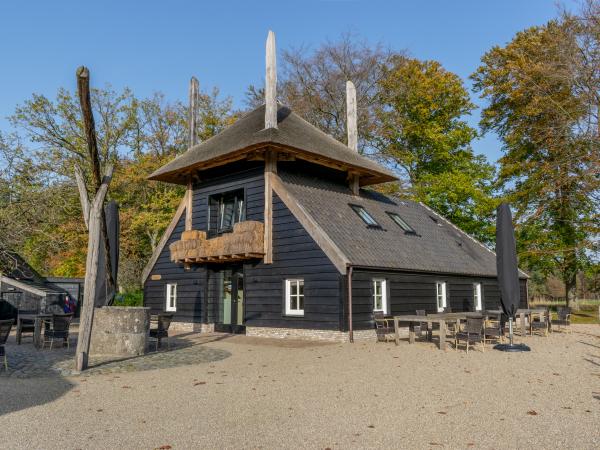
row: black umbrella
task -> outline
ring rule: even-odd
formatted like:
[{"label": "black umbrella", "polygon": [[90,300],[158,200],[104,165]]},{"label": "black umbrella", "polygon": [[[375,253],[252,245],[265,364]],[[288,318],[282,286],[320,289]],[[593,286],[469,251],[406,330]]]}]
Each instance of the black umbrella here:
[{"label": "black umbrella", "polygon": [[508,203],[502,203],[497,209],[496,238],[496,254],[497,276],[501,294],[501,302],[504,313],[509,319],[509,330],[510,344],[507,345],[503,344],[498,345],[494,348],[505,351],[526,351],[530,349],[525,345],[513,345],[513,321],[520,302],[520,292],[518,266],[516,251],[516,246],[511,212]]},{"label": "black umbrella", "polygon": [[[110,201],[105,208],[105,212],[107,229],[110,252],[111,270],[116,285],[118,271],[119,249],[119,237],[120,229],[118,205],[115,201]],[[105,267],[105,255],[104,246],[101,239],[99,248],[98,271],[95,304],[96,308],[112,304],[116,291],[108,292],[107,283],[107,279]]]}]

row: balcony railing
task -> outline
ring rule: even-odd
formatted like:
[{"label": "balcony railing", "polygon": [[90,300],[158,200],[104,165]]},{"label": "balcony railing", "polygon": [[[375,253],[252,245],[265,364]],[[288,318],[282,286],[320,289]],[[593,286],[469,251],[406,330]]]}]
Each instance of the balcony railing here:
[{"label": "balcony railing", "polygon": [[264,254],[264,223],[255,221],[244,221],[235,224],[231,233],[227,233],[217,237],[207,239],[205,232],[196,230],[184,231],[179,241],[174,242],[170,245],[171,261],[178,263],[189,263],[224,262],[262,258]]}]

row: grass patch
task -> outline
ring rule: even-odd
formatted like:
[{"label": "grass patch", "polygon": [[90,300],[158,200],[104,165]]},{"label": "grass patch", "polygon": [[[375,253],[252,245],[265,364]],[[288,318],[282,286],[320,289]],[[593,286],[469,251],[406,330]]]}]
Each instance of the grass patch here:
[{"label": "grass patch", "polygon": [[134,291],[116,294],[114,305],[117,306],[135,307],[139,307],[143,306],[143,291],[139,290],[140,291]]},{"label": "grass patch", "polygon": [[[599,313],[600,300],[586,299],[582,299],[580,300],[576,300],[571,302],[572,313],[571,318],[571,324],[600,324]],[[565,301],[556,301],[548,300],[550,301],[531,302],[531,307],[548,307],[553,311],[552,316],[553,319],[557,319],[556,309],[561,306],[565,306]]]}]

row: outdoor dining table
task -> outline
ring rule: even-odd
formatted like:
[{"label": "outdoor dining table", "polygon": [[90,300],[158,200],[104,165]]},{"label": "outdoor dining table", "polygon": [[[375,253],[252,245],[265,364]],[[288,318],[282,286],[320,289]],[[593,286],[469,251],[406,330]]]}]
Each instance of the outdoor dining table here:
[{"label": "outdoor dining table", "polygon": [[42,327],[45,320],[52,318],[52,314],[39,313],[41,314],[19,314],[17,320],[17,324],[16,341],[18,345],[21,343],[21,338],[22,328],[23,322],[34,322],[34,326],[33,343],[35,347],[39,349],[42,348]]},{"label": "outdoor dining table", "polygon": [[431,324],[435,323],[439,324],[439,346],[440,350],[446,350],[447,344],[447,322],[456,322],[457,326],[460,326],[460,321],[469,318],[480,318],[485,317],[485,314],[480,312],[458,312],[454,313],[442,313],[423,315],[403,315],[393,316],[394,323],[395,341],[396,345],[399,345],[399,326],[400,322],[409,322],[409,343],[415,343],[415,332],[414,328],[416,323],[427,323],[431,328]]}]

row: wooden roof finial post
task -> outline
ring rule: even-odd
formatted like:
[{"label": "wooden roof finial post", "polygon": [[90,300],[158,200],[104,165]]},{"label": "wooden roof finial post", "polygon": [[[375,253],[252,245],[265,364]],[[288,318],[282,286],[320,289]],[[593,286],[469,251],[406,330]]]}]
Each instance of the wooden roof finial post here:
[{"label": "wooden roof finial post", "polygon": [[277,82],[276,61],[276,56],[275,35],[273,31],[269,31],[266,43],[266,66],[265,89],[265,101],[266,105],[265,112],[265,129],[272,128],[277,128],[277,110],[276,87]]},{"label": "wooden roof finial post", "polygon": [[346,86],[347,121],[347,125],[348,147],[358,153],[358,141],[357,118],[356,90],[354,85],[351,81],[347,81]]},{"label": "wooden roof finial post", "polygon": [[[192,76],[189,87],[189,147],[192,147],[198,143],[197,130],[197,124],[199,101],[199,84],[197,79]],[[189,231],[192,230],[192,223],[193,185],[191,177],[190,177],[187,184],[186,201],[185,231]]]}]

